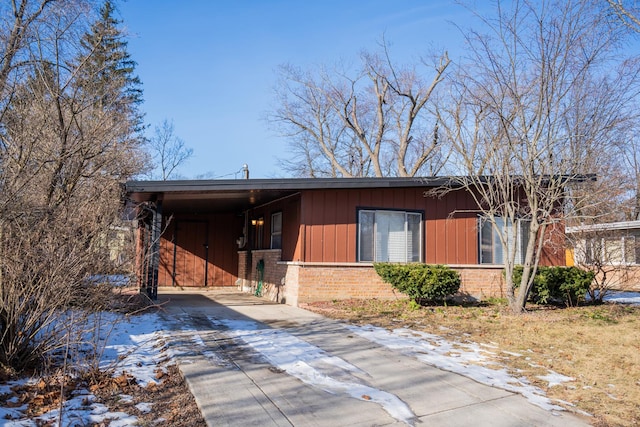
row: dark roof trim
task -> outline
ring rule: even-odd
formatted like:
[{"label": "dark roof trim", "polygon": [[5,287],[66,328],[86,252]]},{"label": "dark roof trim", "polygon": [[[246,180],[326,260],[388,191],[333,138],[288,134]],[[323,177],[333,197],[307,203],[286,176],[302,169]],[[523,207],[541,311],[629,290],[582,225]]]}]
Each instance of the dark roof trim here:
[{"label": "dark roof trim", "polygon": [[[377,188],[437,187],[457,188],[471,182],[471,178],[460,176],[452,176],[448,177],[423,177],[367,178],[294,178],[260,179],[212,180],[143,181],[130,181],[125,184],[127,193],[151,193],[231,191],[282,190],[289,190],[294,191],[320,189],[344,189]],[[561,179],[564,183],[573,182],[596,181],[596,174],[589,174],[585,175],[559,175],[547,178]],[[493,177],[483,176],[480,181],[490,182]]]},{"label": "dark roof trim", "polygon": [[297,178],[275,179],[249,179],[227,180],[190,180],[168,181],[130,181],[126,183],[126,192],[131,193],[163,192],[168,193],[172,192],[233,191],[272,190],[304,190],[333,188],[338,189],[420,187],[437,187],[450,184],[452,179],[444,177],[414,178]]}]

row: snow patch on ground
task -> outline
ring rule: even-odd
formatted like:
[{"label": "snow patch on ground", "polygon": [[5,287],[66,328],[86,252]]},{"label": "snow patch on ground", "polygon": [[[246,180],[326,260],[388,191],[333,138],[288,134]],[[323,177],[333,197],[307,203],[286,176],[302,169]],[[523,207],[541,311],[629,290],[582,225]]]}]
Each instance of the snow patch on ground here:
[{"label": "snow patch on ground", "polygon": [[[161,352],[164,347],[162,343],[166,337],[164,324],[156,314],[145,314],[133,317],[102,313],[104,325],[99,334],[105,341],[98,346],[103,350],[100,365],[103,369],[113,369],[116,376],[125,371],[134,377],[138,383],[144,387],[150,383],[157,383],[155,372],[160,362],[164,360]],[[86,390],[77,390],[76,395],[64,403],[61,424],[57,423],[61,415],[58,408],[33,419],[27,419],[24,415],[27,409],[26,405],[14,408],[0,407],[0,426],[15,427],[33,427],[47,423],[56,426],[72,427],[98,424],[110,419],[109,427],[134,426],[138,421],[138,417],[121,412],[110,412],[106,406],[95,401],[95,396]],[[0,394],[10,394],[12,387],[35,379],[27,379],[22,381],[3,384],[0,388]],[[143,405],[139,410],[150,409],[150,403],[148,407]],[[123,400],[127,398],[126,394],[122,396]]]},{"label": "snow patch on ground", "polygon": [[115,369],[116,373],[127,372],[133,375],[139,385],[145,387],[151,383],[158,383],[155,374],[159,364],[164,358],[161,354],[163,346],[158,344],[166,338],[164,322],[155,314],[146,314],[141,316],[128,317],[125,321],[116,323],[114,329],[109,336],[108,341],[104,348],[104,353],[101,363],[101,368],[110,368]]},{"label": "snow patch on ground", "polygon": [[607,294],[604,298],[605,301],[615,303],[636,305],[640,305],[640,292],[631,292],[615,291]]},{"label": "snow patch on ground", "polygon": [[480,383],[496,387],[523,395],[533,404],[549,411],[558,410],[564,410],[561,406],[555,405],[546,396],[543,390],[529,384],[525,378],[515,378],[504,367],[498,366],[488,356],[493,355],[476,344],[456,343],[448,341],[438,336],[402,328],[391,331],[378,327],[345,325],[351,332],[378,344],[412,357],[430,365],[471,378]]},{"label": "snow patch on ground", "polygon": [[257,322],[240,320],[219,320],[211,318],[214,323],[220,322],[229,329],[226,333],[232,337],[239,338],[269,361],[272,365],[299,379],[305,383],[323,390],[329,393],[346,395],[356,399],[377,403],[391,416],[397,420],[409,425],[413,425],[416,416],[406,403],[393,394],[363,384],[361,380],[352,374],[363,373],[360,369],[340,358],[328,354],[319,348],[302,340],[283,330],[269,329],[259,329]]},{"label": "snow patch on ground", "polygon": [[562,375],[551,370],[550,370],[548,374],[544,376],[538,376],[537,378],[541,379],[544,381],[548,382],[550,388],[551,387],[561,385],[566,382],[575,381],[575,378]]}]

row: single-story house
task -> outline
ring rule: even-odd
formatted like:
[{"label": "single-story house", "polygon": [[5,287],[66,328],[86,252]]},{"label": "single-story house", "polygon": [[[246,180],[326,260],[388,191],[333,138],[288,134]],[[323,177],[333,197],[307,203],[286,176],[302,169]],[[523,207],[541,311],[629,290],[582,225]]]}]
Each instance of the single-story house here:
[{"label": "single-story house", "polygon": [[[451,178],[240,179],[234,180],[137,181],[126,183],[127,200],[137,206],[139,222],[138,246],[140,287],[154,297],[158,286],[235,286],[290,305],[313,301],[347,298],[392,298],[396,296],[390,285],[383,283],[373,269],[373,261],[414,262],[449,265],[460,273],[462,280],[461,293],[478,298],[503,295],[502,254],[500,245],[488,223],[483,221],[470,192],[461,187],[437,196],[432,190],[451,184]],[[559,244],[544,247],[542,264],[565,265],[564,234],[560,232]]]},{"label": "single-story house", "polygon": [[608,275],[605,279],[610,287],[621,290],[640,291],[640,220],[616,222],[588,224],[576,226],[566,227],[566,233],[569,249],[567,256],[567,264],[583,266],[594,269],[600,275],[604,274]]}]

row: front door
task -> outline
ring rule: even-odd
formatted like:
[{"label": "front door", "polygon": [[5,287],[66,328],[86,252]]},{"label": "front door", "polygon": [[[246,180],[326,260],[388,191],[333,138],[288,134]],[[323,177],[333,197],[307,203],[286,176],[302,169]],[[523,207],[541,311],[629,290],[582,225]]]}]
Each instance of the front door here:
[{"label": "front door", "polygon": [[208,248],[208,222],[198,221],[177,220],[175,224],[175,237],[173,279],[173,286],[207,286]]}]

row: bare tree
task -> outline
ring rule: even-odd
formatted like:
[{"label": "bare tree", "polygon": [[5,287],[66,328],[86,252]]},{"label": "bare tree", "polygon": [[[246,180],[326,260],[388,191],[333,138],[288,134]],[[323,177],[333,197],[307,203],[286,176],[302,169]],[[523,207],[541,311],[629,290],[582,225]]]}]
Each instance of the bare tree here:
[{"label": "bare tree", "polygon": [[[635,220],[640,219],[640,144],[638,140],[637,123],[635,128],[629,130],[624,139],[628,142],[621,148],[621,154],[624,161],[621,165],[621,175],[620,186],[627,189],[627,199],[624,204],[619,205],[624,213],[624,218],[615,218],[618,220]],[[636,1],[614,0],[607,0],[607,4],[616,19],[616,22],[637,35],[640,31],[640,9]]]},{"label": "bare tree", "polygon": [[0,89],[2,89],[2,97],[3,103],[6,107],[7,94],[6,90],[10,90],[11,80],[14,75],[15,70],[19,67],[18,63],[25,58],[24,53],[24,48],[32,42],[34,29],[40,23],[46,20],[48,13],[49,5],[54,0],[42,0],[38,1],[28,0],[5,2],[0,8],[0,14],[4,17],[2,39],[3,51],[2,58],[0,58]]},{"label": "bare tree", "polygon": [[630,134],[627,140],[626,148],[622,153],[621,158],[625,161],[620,169],[622,175],[618,181],[621,189],[625,189],[626,198],[627,200],[617,204],[623,209],[620,210],[624,217],[615,219],[630,220],[640,220],[640,140],[635,132]]},{"label": "bare tree", "polygon": [[430,105],[434,92],[443,79],[450,62],[446,52],[434,62],[431,80],[425,80],[415,67],[396,67],[385,45],[381,54],[364,53],[360,56],[361,68],[355,72],[339,68],[332,70],[323,67],[317,72],[305,72],[291,66],[283,66],[280,71],[282,83],[275,89],[278,107],[269,119],[279,132],[290,139],[293,157],[282,164],[296,175],[315,177],[343,177],[436,175],[445,162],[448,152],[441,149],[436,118],[430,111]]},{"label": "bare tree", "polygon": [[610,0],[607,1],[612,10],[622,23],[634,31],[640,31],[640,9],[636,1]]},{"label": "bare tree", "polygon": [[193,155],[193,150],[187,146],[183,140],[175,135],[173,122],[166,119],[159,125],[155,127],[155,131],[154,135],[149,142],[149,148],[155,167],[161,180],[168,180],[173,177],[178,167],[188,160]]},{"label": "bare tree", "polygon": [[[523,312],[533,282],[533,278],[545,247],[561,236],[554,237],[554,229],[562,226],[567,216],[592,215],[603,194],[595,194],[598,187],[591,185],[590,173],[597,172],[609,159],[602,153],[615,152],[621,142],[617,138],[630,119],[630,104],[637,92],[637,64],[633,62],[613,62],[619,33],[603,24],[601,10],[586,1],[553,1],[541,3],[516,0],[508,3],[496,2],[495,17],[480,19],[489,32],[465,31],[470,61],[461,65],[448,94],[452,103],[439,106],[438,120],[454,147],[455,159],[465,177],[457,179],[457,184],[467,188],[475,195],[482,223],[491,225],[486,231],[487,243],[492,237],[498,241],[503,253],[502,259],[492,262],[505,264],[506,291],[511,309],[515,312]],[[515,264],[522,264],[524,269],[521,282],[515,285],[511,279]],[[558,249],[564,245],[560,239]]]},{"label": "bare tree", "polygon": [[[19,370],[36,363],[66,342],[59,337],[69,330],[67,311],[71,307],[87,309],[97,288],[90,285],[92,275],[100,273],[109,274],[112,266],[104,239],[119,218],[121,183],[141,169],[141,137],[137,134],[138,118],[135,101],[126,90],[125,81],[114,75],[109,85],[103,85],[97,75],[113,64],[113,70],[121,70],[118,60],[104,59],[93,61],[104,37],[97,36],[93,44],[83,36],[100,26],[91,27],[90,17],[100,18],[89,2],[80,0],[65,0],[53,2],[23,0],[19,5],[14,2],[14,14],[25,12],[34,19],[19,19],[12,15],[0,28],[0,50],[14,53],[3,65],[8,71],[2,82],[2,114],[0,118],[0,368]],[[23,34],[21,41],[14,41],[13,34]],[[81,321],[83,316],[73,316],[74,320]],[[124,85],[112,84],[121,80]]]}]

